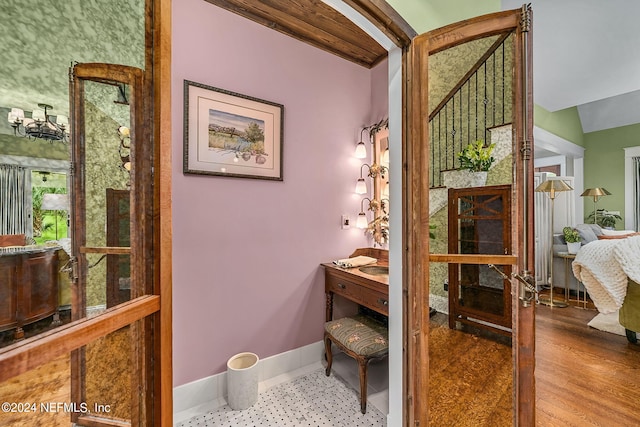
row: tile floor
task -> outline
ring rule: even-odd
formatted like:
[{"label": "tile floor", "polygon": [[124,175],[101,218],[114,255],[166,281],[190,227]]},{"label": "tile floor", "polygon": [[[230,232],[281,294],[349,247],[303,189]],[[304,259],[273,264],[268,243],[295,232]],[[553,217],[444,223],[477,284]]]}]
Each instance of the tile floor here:
[{"label": "tile floor", "polygon": [[[378,426],[385,426],[388,409],[388,359],[370,362],[368,377],[368,407],[367,414],[363,415],[359,413],[359,382],[357,362],[343,353],[335,352],[331,378],[325,377],[323,364],[318,362],[259,383],[260,401],[247,411],[231,411],[224,400],[220,399],[177,414],[173,419],[177,426],[270,426],[329,426],[333,427]],[[312,400],[315,406],[323,407],[323,411],[317,412],[306,403],[301,404],[301,409],[292,409],[291,399],[296,402],[304,402],[308,399]],[[293,417],[293,424],[284,424],[280,421],[276,423],[270,422],[274,417],[280,420],[287,416]],[[354,393],[344,394],[346,387],[356,391]],[[353,414],[351,419],[345,414]],[[322,373],[314,376],[318,370]]]}]

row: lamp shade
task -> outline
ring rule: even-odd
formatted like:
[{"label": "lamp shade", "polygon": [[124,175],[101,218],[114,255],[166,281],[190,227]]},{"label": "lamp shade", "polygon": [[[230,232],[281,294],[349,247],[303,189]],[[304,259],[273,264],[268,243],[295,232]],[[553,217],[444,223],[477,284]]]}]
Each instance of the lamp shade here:
[{"label": "lamp shade", "polygon": [[386,182],[383,187],[382,194],[382,196],[387,197],[389,197],[389,182]]},{"label": "lamp shade", "polygon": [[363,178],[359,178],[357,181],[355,188],[355,193],[358,194],[366,194],[367,192],[367,186],[365,181]]},{"label": "lamp shade", "polygon": [[34,109],[32,112],[32,119],[36,121],[45,121],[46,119],[46,115],[44,110],[40,109]]},{"label": "lamp shade", "polygon": [[58,124],[60,126],[67,126],[69,123],[68,117],[63,115],[59,115],[57,116],[56,117],[56,124]]},{"label": "lamp shade", "polygon": [[69,211],[69,196],[66,194],[57,194],[47,193],[43,195],[41,209],[46,210],[60,210]]},{"label": "lamp shade", "polygon": [[356,227],[360,229],[364,229],[368,227],[368,222],[366,216],[367,215],[363,212],[360,212],[356,221]]},{"label": "lamp shade", "polygon": [[535,190],[537,192],[544,192],[549,193],[549,198],[555,198],[555,193],[558,192],[570,191],[574,189],[573,188],[560,179],[554,179],[556,180],[549,179],[540,184]]},{"label": "lamp shade", "polygon": [[593,197],[597,200],[597,197],[608,195],[611,195],[611,193],[605,189],[603,188],[589,188],[584,191],[581,195],[582,197],[586,196]]},{"label": "lamp shade", "polygon": [[389,148],[385,149],[381,157],[381,164],[386,167],[388,168],[389,166]]},{"label": "lamp shade", "polygon": [[365,145],[362,141],[358,143],[355,150],[355,157],[358,158],[365,158],[366,156],[366,147]]},{"label": "lamp shade", "polygon": [[9,113],[8,115],[8,119],[9,123],[20,122],[22,122],[25,118],[23,109],[17,108],[12,108]]}]

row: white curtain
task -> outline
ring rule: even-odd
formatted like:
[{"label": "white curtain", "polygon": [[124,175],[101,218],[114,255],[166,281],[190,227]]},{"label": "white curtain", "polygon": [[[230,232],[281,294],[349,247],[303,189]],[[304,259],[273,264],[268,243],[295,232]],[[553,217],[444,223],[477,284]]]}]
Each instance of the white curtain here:
[{"label": "white curtain", "polygon": [[15,165],[0,164],[0,234],[27,234],[28,226],[27,191],[27,176],[28,172],[26,168]]},{"label": "white curtain", "polygon": [[633,207],[634,230],[638,231],[640,226],[640,157],[632,157],[633,171]]},{"label": "white curtain", "polygon": [[[534,197],[535,263],[535,276],[537,284],[549,284],[550,264],[552,262],[551,253],[553,243],[551,225],[551,202],[547,193],[535,192]],[[560,234],[565,226],[576,226],[575,215],[575,191],[558,192],[554,202],[553,223],[554,227],[553,235]],[[534,176],[534,188],[549,179],[560,179],[573,188],[574,184],[574,177],[557,177],[554,173],[536,172]],[[554,267],[552,281],[556,284],[564,282],[557,277],[562,272]]]}]

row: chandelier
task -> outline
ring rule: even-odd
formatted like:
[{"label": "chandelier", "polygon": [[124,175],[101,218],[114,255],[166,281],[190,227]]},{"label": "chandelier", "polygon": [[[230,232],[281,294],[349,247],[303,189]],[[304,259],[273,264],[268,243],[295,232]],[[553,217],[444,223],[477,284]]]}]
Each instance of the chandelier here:
[{"label": "chandelier", "polygon": [[51,142],[56,141],[60,141],[64,143],[68,143],[68,133],[66,130],[69,124],[68,117],[61,115],[57,115],[54,122],[48,111],[54,108],[47,104],[40,103],[37,109],[32,110],[32,118],[26,118],[23,110],[19,108],[12,108],[8,115],[8,121],[13,129],[16,136],[21,136],[41,139]]}]

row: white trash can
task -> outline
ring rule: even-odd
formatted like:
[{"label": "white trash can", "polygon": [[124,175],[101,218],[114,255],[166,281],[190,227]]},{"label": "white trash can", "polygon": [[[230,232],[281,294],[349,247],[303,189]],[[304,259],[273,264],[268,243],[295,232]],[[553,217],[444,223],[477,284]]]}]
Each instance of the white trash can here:
[{"label": "white trash can", "polygon": [[230,408],[234,410],[241,410],[249,408],[257,402],[258,396],[258,381],[259,375],[258,366],[259,358],[256,354],[248,352],[244,352],[235,355],[230,358],[227,363],[227,402]]}]

